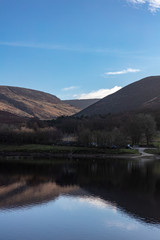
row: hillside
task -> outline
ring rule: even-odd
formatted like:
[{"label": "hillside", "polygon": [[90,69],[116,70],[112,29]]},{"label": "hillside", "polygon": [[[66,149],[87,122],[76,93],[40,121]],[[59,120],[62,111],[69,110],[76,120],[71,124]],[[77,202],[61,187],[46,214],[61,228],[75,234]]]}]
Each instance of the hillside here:
[{"label": "hillside", "polygon": [[99,101],[101,99],[75,99],[71,100],[63,100],[63,102],[77,108],[77,109],[82,110]]},{"label": "hillside", "polygon": [[113,114],[122,113],[131,111],[136,110],[140,111],[143,110],[147,111],[152,110],[156,110],[160,108],[160,76],[151,76],[153,77],[148,77],[133,83],[125,87],[113,94],[106,97],[85,109],[75,115],[78,116],[82,116],[105,115],[110,113]]},{"label": "hillside", "polygon": [[4,86],[0,86],[0,111],[7,112],[15,115],[21,117],[37,117],[40,119],[52,119],[56,117],[64,115],[67,116],[74,114],[79,111],[78,109],[63,102],[60,99],[53,95],[44,92],[28,89],[16,87]]}]

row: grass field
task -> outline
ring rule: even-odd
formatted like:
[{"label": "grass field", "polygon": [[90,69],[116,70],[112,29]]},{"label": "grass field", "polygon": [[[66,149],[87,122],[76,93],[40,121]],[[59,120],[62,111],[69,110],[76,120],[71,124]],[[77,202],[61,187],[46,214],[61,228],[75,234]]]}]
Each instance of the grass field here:
[{"label": "grass field", "polygon": [[28,145],[0,145],[0,152],[40,152],[61,153],[83,154],[138,154],[138,152],[137,150],[127,149],[114,149],[96,148],[78,147],[64,146],[60,146],[44,145],[34,144],[30,144]]},{"label": "grass field", "polygon": [[154,148],[156,149],[146,149],[145,152],[151,154],[159,154],[160,156],[160,149],[158,148]]},{"label": "grass field", "polygon": [[160,148],[160,135],[159,131],[155,137],[154,136],[153,142],[152,142],[154,146],[158,148],[159,146]]}]

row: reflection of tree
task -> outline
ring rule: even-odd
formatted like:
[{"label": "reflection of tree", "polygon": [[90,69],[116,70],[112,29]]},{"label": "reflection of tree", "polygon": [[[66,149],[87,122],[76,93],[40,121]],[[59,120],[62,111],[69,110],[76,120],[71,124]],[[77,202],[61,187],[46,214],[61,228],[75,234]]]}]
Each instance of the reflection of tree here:
[{"label": "reflection of tree", "polygon": [[106,163],[98,164],[96,173],[92,171],[92,168],[85,172],[85,180],[82,176],[79,180],[80,186],[91,194],[91,195],[98,196],[104,200],[109,201],[115,204],[122,209],[128,213],[135,217],[135,216],[146,222],[160,223],[160,204],[159,206],[160,198],[160,175],[155,173],[155,168],[160,168],[160,163],[156,163],[156,167],[155,164],[149,163],[142,167],[135,164],[127,164],[130,162],[121,162],[123,163],[115,162],[112,165],[111,161]]}]

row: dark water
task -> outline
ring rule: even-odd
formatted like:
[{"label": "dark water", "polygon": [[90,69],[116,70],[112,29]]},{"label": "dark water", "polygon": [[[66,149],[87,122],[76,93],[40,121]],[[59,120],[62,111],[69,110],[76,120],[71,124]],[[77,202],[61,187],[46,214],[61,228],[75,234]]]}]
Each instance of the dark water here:
[{"label": "dark water", "polygon": [[144,163],[135,160],[121,159],[107,160],[89,161],[85,160],[77,161],[57,161],[51,164],[31,164],[4,162],[0,162],[0,240],[83,240],[113,240],[117,239],[128,240],[140,239],[151,240],[160,240],[160,161],[148,162]]}]

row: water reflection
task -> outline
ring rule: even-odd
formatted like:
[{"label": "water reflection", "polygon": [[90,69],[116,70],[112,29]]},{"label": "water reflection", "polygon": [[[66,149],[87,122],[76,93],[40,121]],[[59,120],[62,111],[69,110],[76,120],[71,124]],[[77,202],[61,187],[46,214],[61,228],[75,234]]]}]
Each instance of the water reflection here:
[{"label": "water reflection", "polygon": [[[144,222],[160,224],[160,161],[148,162],[142,164],[137,160],[116,159],[106,160],[99,160],[95,161],[91,160],[77,161],[65,161],[67,162],[58,161],[51,164],[37,164],[4,162],[0,162],[0,210],[6,210],[16,208],[22,208],[57,200],[59,197],[66,196],[76,199],[82,203],[84,202],[101,209],[109,208],[116,212],[118,209]],[[111,227],[114,223],[110,220],[107,224]]]}]

